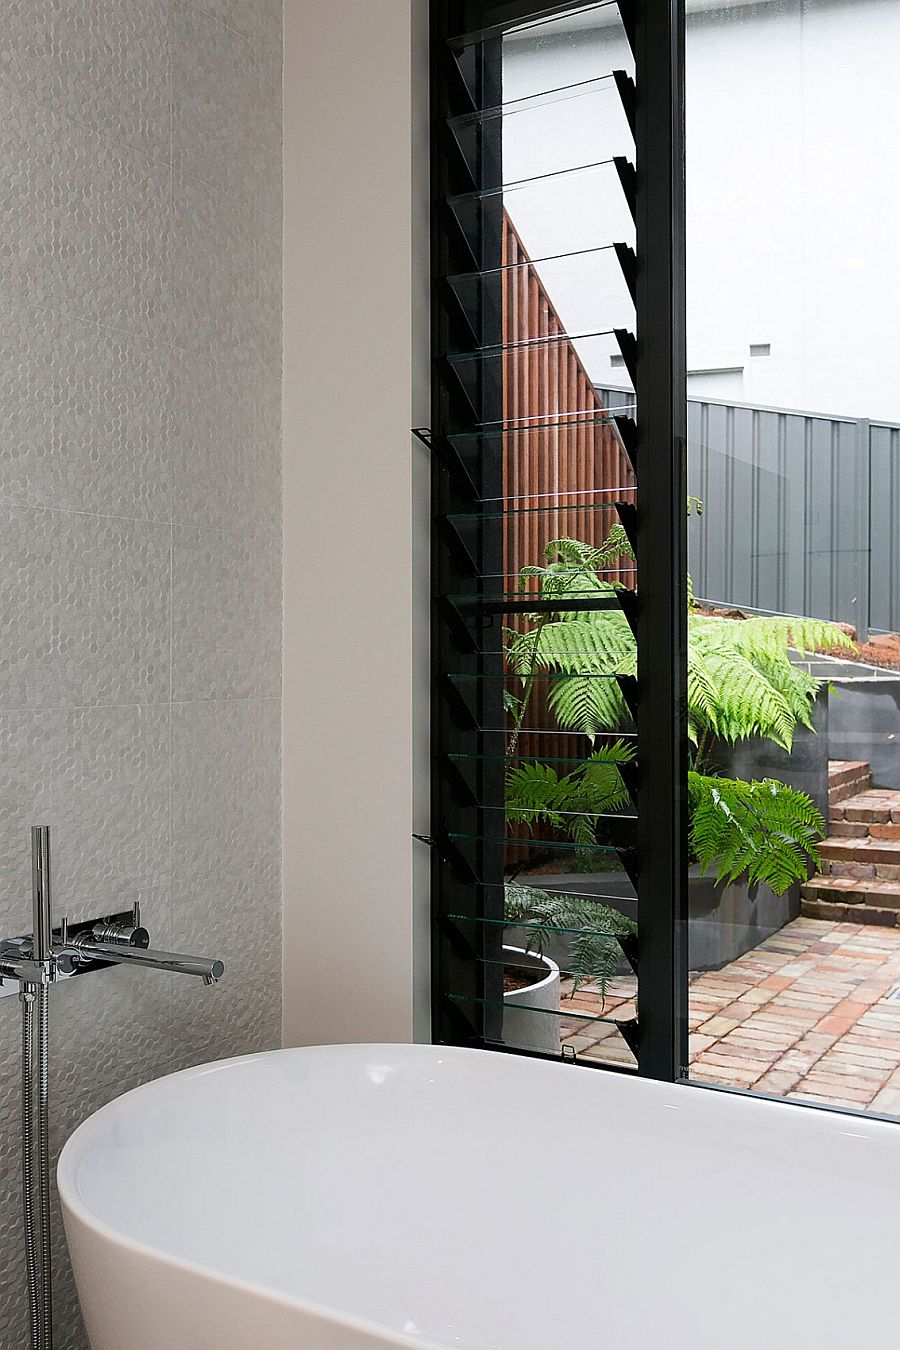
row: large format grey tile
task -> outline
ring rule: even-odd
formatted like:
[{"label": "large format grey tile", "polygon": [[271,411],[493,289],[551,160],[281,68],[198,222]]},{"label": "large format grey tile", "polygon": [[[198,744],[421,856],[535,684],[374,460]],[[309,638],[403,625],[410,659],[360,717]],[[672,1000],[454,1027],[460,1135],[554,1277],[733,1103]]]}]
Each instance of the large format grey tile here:
[{"label": "large format grey tile", "polygon": [[280,701],[272,699],[173,704],[172,803],[172,874],[178,887],[190,880],[234,872],[280,857],[280,754],[281,738]]},{"label": "large format grey tile", "polygon": [[281,208],[281,100],[273,86],[270,48],[224,26],[186,0],[176,0],[173,45],[173,92],[172,141],[174,162],[182,172],[204,181],[228,195],[243,196],[265,210],[278,214]]},{"label": "large format grey tile", "polygon": [[281,222],[244,199],[225,196],[197,180],[175,172],[173,186],[173,300],[172,331],[176,345],[215,359],[263,366],[270,375],[279,375],[281,362]]},{"label": "large format grey tile", "polygon": [[0,512],[0,609],[4,636],[0,649],[0,709],[54,707],[65,704],[162,703],[169,697],[170,635],[169,629],[170,531],[168,526],[55,511],[5,506]]},{"label": "large format grey tile", "polygon": [[18,931],[30,912],[30,826],[45,823],[51,827],[55,910],[78,918],[108,912],[166,884],[169,865],[169,708],[124,706],[87,709],[0,712],[0,926]]},{"label": "large format grey tile", "polygon": [[242,533],[275,532],[281,522],[281,393],[279,381],[256,366],[223,364],[177,350],[173,355],[171,379],[173,428],[173,518],[176,524],[237,530]]},{"label": "large format grey tile", "polygon": [[0,496],[22,505],[47,506],[161,521],[170,520],[170,447],[173,423],[169,365],[158,348],[142,339],[35,307],[26,300],[0,296]]},{"label": "large format grey tile", "polygon": [[276,1047],[280,1038],[281,998],[281,946],[272,936],[280,931],[281,897],[280,867],[274,860],[233,873],[223,873],[173,886],[171,917],[173,943],[178,950],[218,957],[225,962],[225,976],[214,990],[206,990],[197,981],[183,980],[172,988],[173,1012],[170,1051],[179,1068],[227,1055],[245,1054]]},{"label": "large format grey tile", "polygon": [[169,273],[170,169],[153,162],[6,90],[0,88],[0,178],[5,186],[0,199],[0,284],[17,295],[27,295],[33,303],[128,331],[159,335],[167,322]]},{"label": "large format grey tile", "polygon": [[172,687],[175,700],[278,697],[281,689],[281,562],[280,535],[273,533],[258,536],[175,527],[173,541],[172,632]]},{"label": "large format grey tile", "polygon": [[197,7],[240,33],[273,43],[280,43],[283,23],[283,0],[193,0]]},{"label": "large format grey tile", "polygon": [[87,125],[119,143],[140,149],[160,160],[169,158],[169,0],[22,0],[6,0],[2,7],[3,33],[0,48],[0,82],[65,117]]}]

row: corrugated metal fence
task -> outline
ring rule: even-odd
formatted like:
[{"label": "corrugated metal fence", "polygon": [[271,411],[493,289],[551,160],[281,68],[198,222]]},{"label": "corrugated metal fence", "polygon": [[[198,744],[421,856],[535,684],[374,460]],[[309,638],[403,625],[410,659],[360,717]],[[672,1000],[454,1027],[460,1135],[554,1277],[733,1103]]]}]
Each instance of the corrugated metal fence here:
[{"label": "corrugated metal fence", "polygon": [[[688,423],[688,482],[690,495],[703,501],[703,513],[692,515],[689,524],[689,565],[696,595],[716,601],[766,611],[801,614],[852,623],[863,637],[868,630],[900,630],[900,425],[710,400],[690,399]],[[603,389],[600,396],[622,403],[622,390]]]}]

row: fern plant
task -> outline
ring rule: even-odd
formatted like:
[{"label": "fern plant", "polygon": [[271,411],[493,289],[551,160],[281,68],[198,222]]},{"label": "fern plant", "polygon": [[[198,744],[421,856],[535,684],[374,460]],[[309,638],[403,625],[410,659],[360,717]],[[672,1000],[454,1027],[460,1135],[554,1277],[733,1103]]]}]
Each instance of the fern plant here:
[{"label": "fern plant", "polygon": [[[849,636],[830,623],[806,618],[758,616],[739,621],[688,610],[688,731],[702,758],[710,739],[731,742],[759,735],[790,751],[797,724],[812,727],[812,710],[820,683],[789,659],[791,648],[807,654],[824,648],[852,650]],[[536,617],[524,631],[506,629],[506,654],[510,670],[522,679],[523,691],[515,721],[522,726],[537,674],[552,676],[548,704],[561,728],[594,736],[601,730],[618,729],[629,719],[616,676],[637,674],[637,652],[631,628],[620,609],[594,611],[562,611]],[[522,580],[539,577],[541,598],[575,600],[581,595],[614,597],[620,585],[601,576],[613,558],[634,557],[621,526],[615,526],[599,549],[568,538],[551,541],[545,549],[546,565],[522,569]]]},{"label": "fern plant", "polygon": [[616,934],[634,934],[637,930],[634,922],[613,908],[571,895],[551,893],[530,886],[508,883],[505,888],[505,919],[525,932],[525,949],[542,957],[552,939],[562,933],[571,936],[567,970],[573,979],[573,995],[586,980],[594,983],[604,998],[608,982],[615,975],[622,953]]},{"label": "fern plant", "polygon": [[589,846],[596,843],[596,835],[601,816],[619,811],[628,806],[629,796],[617,766],[633,760],[633,748],[621,740],[599,749],[569,773],[560,775],[552,765],[535,762],[525,762],[509,770],[506,781],[506,816],[511,823],[521,823],[531,827],[540,824],[566,834],[574,843]]},{"label": "fern plant", "polygon": [[810,797],[776,780],[751,781],[707,776],[689,771],[690,848],[704,872],[715,868],[717,883],[734,882],[745,875],[750,884],[764,882],[777,894],[783,894],[794,881],[805,878],[809,864],[818,866],[817,844],[824,834],[825,821]]},{"label": "fern plant", "polygon": [[[688,615],[688,729],[693,748],[689,795],[692,853],[704,871],[715,868],[719,883],[745,876],[752,882],[765,882],[778,894],[806,876],[809,862],[817,863],[816,842],[824,834],[824,822],[809,797],[773,780],[751,783],[715,777],[708,772],[711,745],[762,736],[790,752],[797,725],[812,728],[813,706],[821,684],[791,660],[790,652],[852,648],[848,635],[830,623],[806,618],[760,616],[739,620],[699,613],[690,597]],[[506,629],[505,646],[509,670],[521,680],[521,696],[511,706],[514,723],[511,741],[513,751],[539,676],[550,676],[549,707],[562,729],[581,732],[590,738],[628,725],[629,716],[616,676],[637,674],[637,655],[633,634],[622,610],[563,610],[532,616],[523,630]],[[544,764],[522,766],[507,785],[509,818],[531,824],[541,820],[582,839],[594,834],[598,816],[621,808],[620,794],[612,792],[606,807],[596,793],[589,795],[579,769],[560,778]],[[537,577],[542,599],[614,596],[619,586],[602,574],[634,555],[623,530],[617,524],[599,548],[566,537],[547,544],[544,564],[522,570],[522,585],[527,589]],[[574,822],[580,811],[586,818],[585,830]]]}]

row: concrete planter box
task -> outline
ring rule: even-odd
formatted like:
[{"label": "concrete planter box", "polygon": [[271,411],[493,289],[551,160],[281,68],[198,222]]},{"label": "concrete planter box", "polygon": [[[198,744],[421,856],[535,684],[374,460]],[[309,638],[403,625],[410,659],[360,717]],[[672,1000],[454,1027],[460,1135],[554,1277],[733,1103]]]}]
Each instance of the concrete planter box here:
[{"label": "concrete planter box", "polygon": [[[698,866],[692,866],[688,879],[688,956],[690,969],[695,971],[717,969],[756,947],[800,915],[800,887],[795,885],[779,898],[766,886],[751,886],[745,881],[718,887],[714,874],[700,875]],[[633,920],[638,920],[637,905],[628,880],[616,874],[553,875],[540,878],[541,883],[557,891],[567,890],[572,895],[605,893],[608,904]],[[568,960],[569,940],[561,935],[548,945],[545,953],[565,970]],[[507,936],[513,941],[523,941],[522,932],[511,927]],[[631,969],[623,957],[618,969],[620,974],[628,973]]]},{"label": "concrete planter box", "polygon": [[558,965],[547,956],[540,956],[520,948],[504,945],[502,954],[518,969],[525,967],[534,970],[534,983],[521,989],[503,993],[504,1006],[502,1036],[506,1045],[539,1053],[559,1055],[561,1051],[559,1016],[560,1006],[560,970]]},{"label": "concrete planter box", "polygon": [[772,777],[795,789],[809,794],[824,817],[828,819],[828,763],[830,758],[863,758],[859,756],[835,754],[830,732],[833,703],[829,698],[827,688],[823,688],[817,698],[812,717],[814,732],[802,726],[797,728],[790,753],[769,741],[757,737],[731,745],[718,743],[709,757],[720,775],[748,781]]},{"label": "concrete planter box", "polygon": [[794,884],[783,896],[778,896],[766,885],[751,886],[745,881],[718,886],[713,873],[701,876],[697,867],[692,867],[689,874],[688,891],[689,922],[688,939],[688,960],[691,971],[719,969],[772,936],[800,914],[800,887]]},{"label": "concrete planter box", "polygon": [[829,699],[829,742],[831,758],[836,759],[867,761],[871,765],[872,786],[900,790],[900,676],[883,674],[870,678],[836,678]]},{"label": "concrete planter box", "polygon": [[829,682],[827,734],[830,759],[867,761],[871,766],[873,786],[900,791],[900,672],[817,654],[801,663],[817,679]]}]

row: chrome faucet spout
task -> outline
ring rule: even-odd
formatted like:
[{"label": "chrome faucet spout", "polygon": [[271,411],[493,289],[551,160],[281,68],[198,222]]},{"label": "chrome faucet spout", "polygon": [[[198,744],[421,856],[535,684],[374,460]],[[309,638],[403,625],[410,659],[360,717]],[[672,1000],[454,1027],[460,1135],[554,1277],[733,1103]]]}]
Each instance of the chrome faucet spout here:
[{"label": "chrome faucet spout", "polygon": [[76,955],[95,961],[103,961],[140,966],[194,976],[203,979],[206,984],[215,984],[224,975],[224,963],[220,960],[155,950],[148,947],[126,946],[95,941],[87,936],[73,938],[70,944]]}]

